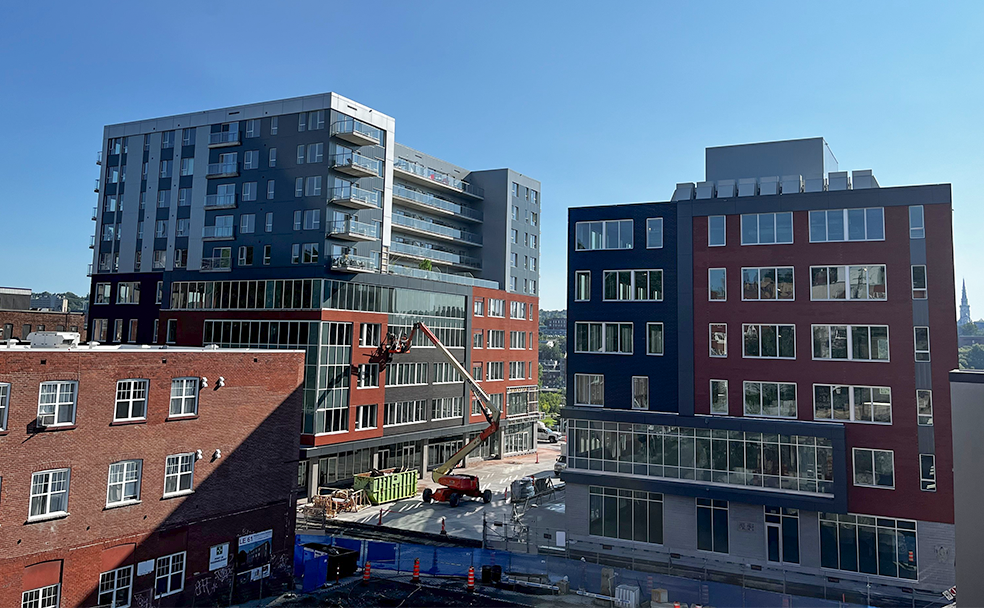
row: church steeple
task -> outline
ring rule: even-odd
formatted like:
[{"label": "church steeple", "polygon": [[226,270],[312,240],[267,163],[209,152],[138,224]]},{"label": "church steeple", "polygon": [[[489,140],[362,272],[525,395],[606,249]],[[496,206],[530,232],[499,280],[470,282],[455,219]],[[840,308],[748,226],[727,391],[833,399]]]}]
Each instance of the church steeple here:
[{"label": "church steeple", "polygon": [[964,278],[962,286],[962,295],[960,307],[960,315],[958,321],[958,327],[972,322],[970,315],[970,307],[967,296],[966,289],[966,283]]}]

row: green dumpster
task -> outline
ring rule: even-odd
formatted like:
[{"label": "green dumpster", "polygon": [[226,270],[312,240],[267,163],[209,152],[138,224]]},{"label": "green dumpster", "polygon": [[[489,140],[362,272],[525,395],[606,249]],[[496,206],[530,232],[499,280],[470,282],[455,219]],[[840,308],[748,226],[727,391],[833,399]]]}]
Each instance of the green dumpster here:
[{"label": "green dumpster", "polygon": [[353,489],[358,490],[363,489],[369,501],[374,505],[391,502],[416,496],[418,478],[416,469],[400,472],[396,469],[381,470],[377,476],[370,472],[355,474]]}]

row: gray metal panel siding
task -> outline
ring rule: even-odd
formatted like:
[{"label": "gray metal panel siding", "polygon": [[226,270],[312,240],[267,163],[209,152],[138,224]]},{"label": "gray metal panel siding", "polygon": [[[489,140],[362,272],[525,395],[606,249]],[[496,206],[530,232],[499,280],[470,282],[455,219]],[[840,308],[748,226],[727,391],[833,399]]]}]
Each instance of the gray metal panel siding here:
[{"label": "gray metal panel siding", "polygon": [[[918,575],[920,584],[931,589],[940,590],[946,589],[956,583],[955,561],[956,552],[955,547],[955,526],[951,524],[918,521],[917,526],[917,547]],[[979,570],[980,562],[974,562],[972,553],[966,561],[978,571],[976,577],[980,578]],[[972,601],[960,602],[969,606],[978,604]],[[967,590],[972,591],[973,587]]]},{"label": "gray metal panel siding", "polygon": [[677,224],[677,312],[678,400],[679,414],[683,416],[694,416],[694,358],[693,299],[693,220],[689,205],[682,205],[678,207]]},{"label": "gray metal panel siding", "polygon": [[[775,142],[766,142],[741,145],[710,147],[705,149],[705,180],[711,181],[779,175],[801,175],[805,178],[825,176],[825,143],[823,138],[813,138]],[[836,164],[827,170],[837,170]]]},{"label": "gray metal panel siding", "polygon": [[935,444],[934,427],[926,426],[918,426],[917,429],[919,452],[921,454],[935,454]]},{"label": "gray metal panel siding", "polygon": [[664,494],[664,545],[669,549],[677,549],[687,551],[696,551],[696,503],[694,498],[689,497]]},{"label": "gray metal panel siding", "polygon": [[799,514],[800,566],[806,568],[820,568],[820,548],[819,517],[817,512],[813,511],[805,511],[801,510]]},{"label": "gray metal panel siding", "polygon": [[931,389],[932,387],[931,376],[932,366],[931,362],[914,362],[915,370],[915,379],[917,388],[924,388]]},{"label": "gray metal panel siding", "polygon": [[[589,494],[588,490],[589,486],[578,484],[569,484],[566,486],[565,509],[565,518],[569,534],[587,536],[589,531]],[[664,512],[664,522],[666,518]]]},{"label": "gray metal panel siding", "polygon": [[206,217],[204,205],[208,184],[206,176],[209,159],[208,141],[210,128],[205,126],[196,128],[196,140],[192,184],[191,213],[189,221],[187,269],[196,270],[201,268],[201,259],[205,257],[203,247],[202,235]]},{"label": "gray metal panel siding", "polygon": [[[984,563],[984,526],[981,521],[981,506],[984,502],[984,486],[981,482],[981,467],[984,462],[984,444],[981,440],[981,430],[984,426],[984,372],[950,372],[954,500],[954,522],[961,532],[959,546],[961,558],[960,566],[957,570],[957,580],[964,602],[969,605],[984,605],[984,578],[980,574],[980,564]],[[917,544],[920,562],[932,557],[932,552],[927,556],[925,547]],[[917,543],[923,539],[917,537]]]},{"label": "gray metal panel siding", "polygon": [[913,326],[929,326],[929,305],[928,300],[913,300],[912,304],[913,310]]},{"label": "gray metal panel siding", "polygon": [[914,265],[924,265],[927,263],[926,244],[926,239],[910,239],[910,243],[909,247],[910,251],[910,263]]},{"label": "gray metal panel siding", "polygon": [[763,506],[729,502],[729,550],[731,556],[766,560],[764,511]]}]

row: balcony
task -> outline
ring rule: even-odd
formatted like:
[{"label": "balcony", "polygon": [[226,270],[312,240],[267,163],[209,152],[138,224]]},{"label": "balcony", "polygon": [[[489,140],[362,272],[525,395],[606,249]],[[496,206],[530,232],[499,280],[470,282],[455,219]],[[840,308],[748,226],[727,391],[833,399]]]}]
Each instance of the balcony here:
[{"label": "balcony", "polygon": [[228,209],[236,208],[237,204],[236,193],[230,194],[218,194],[206,195],[203,209],[207,210]]},{"label": "balcony", "polygon": [[100,181],[97,177],[95,180],[94,187],[94,192],[98,193],[100,190]]},{"label": "balcony", "polygon": [[377,272],[379,269],[379,263],[374,259],[366,256],[362,256],[351,254],[344,254],[332,257],[330,263],[332,269],[344,272],[364,273],[369,272]]},{"label": "balcony", "polygon": [[389,265],[388,272],[392,274],[456,284],[482,287],[492,289],[501,289],[498,282],[466,276],[426,270],[397,265]]},{"label": "balcony", "polygon": [[230,225],[230,226],[203,226],[202,240],[232,240],[234,237],[234,227]]},{"label": "balcony", "polygon": [[208,148],[218,148],[240,145],[240,135],[238,129],[234,131],[227,131],[211,133],[210,132]]},{"label": "balcony", "polygon": [[480,259],[474,257],[433,249],[395,242],[390,245],[389,251],[391,256],[408,257],[416,259],[425,259],[446,264],[454,265],[476,269],[482,269],[482,263]]},{"label": "balcony", "polygon": [[355,152],[342,152],[331,157],[331,167],[338,171],[356,177],[365,177],[380,176],[382,164],[380,161],[367,157]]},{"label": "balcony", "polygon": [[232,163],[212,163],[208,164],[206,175],[206,178],[212,178],[235,177],[239,175],[238,162],[234,162]]},{"label": "balcony", "polygon": [[381,130],[366,124],[358,120],[349,118],[334,123],[331,128],[331,135],[339,138],[358,146],[378,145],[382,138],[382,134]]},{"label": "balcony", "polygon": [[457,242],[463,242],[475,246],[482,246],[482,240],[481,235],[445,226],[432,222],[420,220],[404,215],[393,213],[392,220],[394,227],[413,233],[421,233],[427,236]]},{"label": "balcony", "polygon": [[93,263],[92,265],[91,263],[87,265],[87,272],[86,276],[90,277],[93,276]]},{"label": "balcony", "polygon": [[393,197],[403,204],[431,212],[435,211],[473,222],[482,222],[484,217],[482,212],[477,210],[454,203],[422,192],[416,191],[398,184],[393,185]]},{"label": "balcony", "polygon": [[96,165],[101,165],[102,163],[103,157],[103,153],[100,149],[100,151],[97,151],[97,154]]},{"label": "balcony", "polygon": [[95,249],[96,239],[95,235],[90,235],[89,246],[90,249]]},{"label": "balcony", "polygon": [[440,186],[457,193],[464,194],[480,199],[484,198],[484,190],[442,172],[437,171],[419,163],[401,158],[397,158],[393,168],[403,177],[415,182],[428,186]]},{"label": "balcony", "polygon": [[231,271],[231,257],[206,257],[201,259],[201,271],[208,272]]},{"label": "balcony", "polygon": [[97,220],[98,214],[98,207],[93,207],[92,210],[91,218],[93,221]]},{"label": "balcony", "polygon": [[335,187],[332,191],[330,196],[327,202],[337,205],[359,210],[364,209],[380,208],[379,192],[360,188],[356,186],[347,185]]},{"label": "balcony", "polygon": [[373,223],[365,223],[349,219],[333,222],[330,226],[327,235],[330,238],[353,241],[373,241],[378,240],[378,225]]}]

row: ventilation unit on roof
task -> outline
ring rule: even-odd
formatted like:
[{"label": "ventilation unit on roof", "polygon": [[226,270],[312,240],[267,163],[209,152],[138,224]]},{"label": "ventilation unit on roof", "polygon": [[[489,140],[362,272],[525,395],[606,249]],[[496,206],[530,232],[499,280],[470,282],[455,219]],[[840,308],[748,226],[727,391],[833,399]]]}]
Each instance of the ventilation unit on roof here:
[{"label": "ventilation unit on roof", "polygon": [[39,331],[30,333],[27,338],[32,348],[73,348],[79,346],[80,334],[76,332],[57,332]]}]

